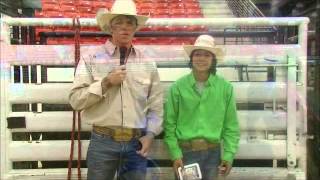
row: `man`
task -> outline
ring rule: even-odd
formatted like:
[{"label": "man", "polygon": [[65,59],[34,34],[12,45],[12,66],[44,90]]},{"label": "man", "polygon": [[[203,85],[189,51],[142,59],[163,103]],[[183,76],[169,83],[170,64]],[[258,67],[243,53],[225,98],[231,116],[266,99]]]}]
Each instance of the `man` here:
[{"label": "man", "polygon": [[[218,174],[227,175],[230,171],[232,166],[232,162],[238,146],[239,138],[239,128],[237,119],[236,106],[232,85],[220,76],[216,74],[216,65],[217,61],[221,60],[223,53],[222,49],[215,47],[213,37],[206,35],[200,35],[197,39],[194,45],[183,46],[190,59],[191,73],[177,80],[170,88],[165,106],[164,120],[165,140],[169,150],[173,163],[173,167],[176,173],[179,167],[194,163],[198,163],[204,180],[215,180]],[[223,153],[222,158],[220,161],[220,143],[223,143]]]},{"label": "man", "polygon": [[147,17],[137,15],[135,5],[132,0],[116,0],[110,12],[100,10],[97,14],[97,22],[101,29],[111,34],[112,38],[101,47],[89,48],[84,52],[77,68],[73,86],[70,93],[69,98],[71,106],[76,110],[81,111],[82,120],[93,126],[90,143],[87,154],[88,180],[100,180],[113,179],[117,171],[119,179],[141,180],[145,179],[147,161],[146,157],[152,143],[154,136],[159,134],[162,130],[162,118],[163,110],[162,91],[160,86],[159,77],[155,63],[144,58],[140,50],[132,45],[132,41],[135,32],[145,24]]}]

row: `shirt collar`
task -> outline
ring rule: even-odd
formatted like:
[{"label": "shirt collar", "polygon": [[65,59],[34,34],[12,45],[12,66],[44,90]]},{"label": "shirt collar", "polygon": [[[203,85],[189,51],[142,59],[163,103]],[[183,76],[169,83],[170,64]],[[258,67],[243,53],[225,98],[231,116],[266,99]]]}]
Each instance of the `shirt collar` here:
[{"label": "shirt collar", "polygon": [[[216,75],[214,75],[210,73],[209,77],[205,84],[205,86],[214,86],[215,84],[216,79],[217,79]],[[196,86],[196,80],[193,74],[193,73],[192,71],[189,75],[188,80],[189,78],[189,81],[192,86]]]},{"label": "shirt collar", "polygon": [[[105,45],[106,53],[112,56],[113,56],[117,53],[119,53],[117,49],[118,49],[117,46],[115,46],[112,42],[108,40],[109,41],[106,41]],[[136,55],[136,49],[132,44],[131,49],[131,53],[133,53],[133,55]]]}]

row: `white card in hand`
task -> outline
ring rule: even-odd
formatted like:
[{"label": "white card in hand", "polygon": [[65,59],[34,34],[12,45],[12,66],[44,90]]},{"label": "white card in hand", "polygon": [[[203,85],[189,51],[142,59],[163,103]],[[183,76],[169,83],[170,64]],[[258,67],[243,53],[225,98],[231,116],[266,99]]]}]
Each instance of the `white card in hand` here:
[{"label": "white card in hand", "polygon": [[197,180],[202,178],[202,176],[199,165],[198,163],[192,163],[194,164],[185,165],[183,169],[180,167],[178,168],[179,178],[181,180]]}]

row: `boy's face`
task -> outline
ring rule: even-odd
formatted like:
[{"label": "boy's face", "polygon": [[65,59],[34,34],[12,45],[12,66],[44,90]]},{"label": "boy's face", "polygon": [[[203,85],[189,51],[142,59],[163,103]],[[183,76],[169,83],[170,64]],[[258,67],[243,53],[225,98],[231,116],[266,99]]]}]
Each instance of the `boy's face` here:
[{"label": "boy's face", "polygon": [[212,64],[213,54],[210,52],[206,50],[197,49],[199,50],[194,50],[192,57],[192,67],[193,71],[200,72],[209,72],[210,69]]}]

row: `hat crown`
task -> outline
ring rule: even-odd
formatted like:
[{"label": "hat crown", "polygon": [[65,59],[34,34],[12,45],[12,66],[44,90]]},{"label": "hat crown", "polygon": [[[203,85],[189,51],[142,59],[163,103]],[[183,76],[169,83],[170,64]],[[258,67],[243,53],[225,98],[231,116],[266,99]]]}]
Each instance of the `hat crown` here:
[{"label": "hat crown", "polygon": [[105,9],[98,10],[96,17],[97,23],[103,31],[110,33],[111,33],[110,26],[110,21],[114,18],[119,15],[127,15],[134,16],[137,20],[137,25],[136,31],[143,27],[146,22],[149,18],[147,16],[139,15],[138,16],[136,6],[133,0],[115,0],[111,9],[110,8],[110,12]]},{"label": "hat crown", "polygon": [[216,46],[215,41],[213,37],[209,35],[200,35],[196,40],[194,44],[195,45],[184,45],[183,47],[186,53],[190,58],[191,56],[193,51],[196,50],[205,50],[210,52],[214,54],[218,60],[218,61],[222,61],[224,54],[224,49]]},{"label": "hat crown", "polygon": [[194,44],[194,46],[199,46],[211,48],[214,48],[215,46],[214,38],[212,36],[206,35],[203,35],[199,36],[196,40]]},{"label": "hat crown", "polygon": [[113,5],[111,9],[110,13],[115,14],[123,14],[132,15],[136,16],[137,14],[136,6],[134,2],[131,0],[116,0]]}]

